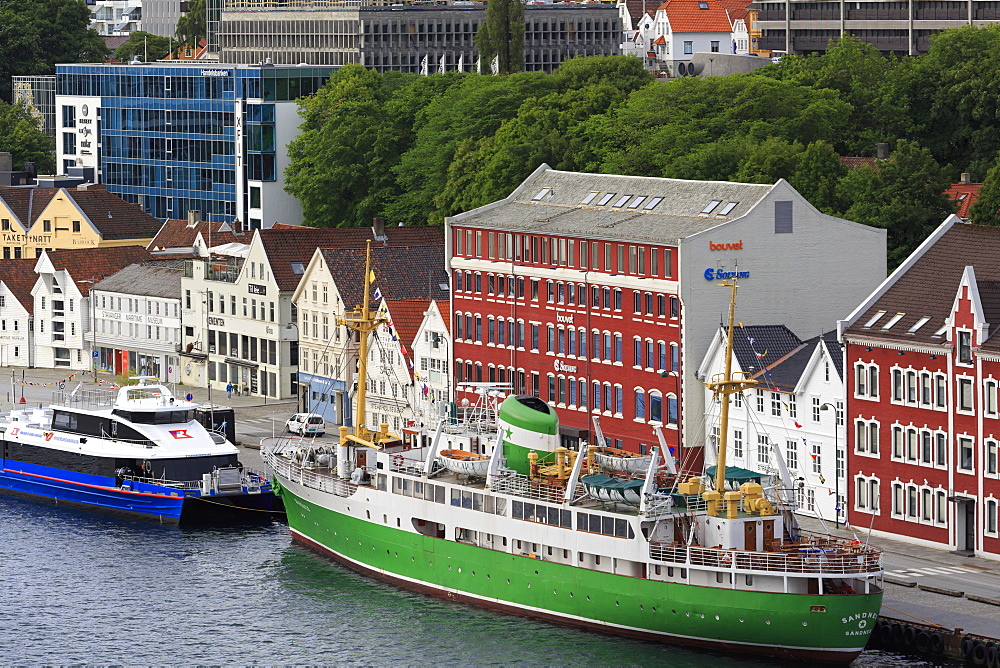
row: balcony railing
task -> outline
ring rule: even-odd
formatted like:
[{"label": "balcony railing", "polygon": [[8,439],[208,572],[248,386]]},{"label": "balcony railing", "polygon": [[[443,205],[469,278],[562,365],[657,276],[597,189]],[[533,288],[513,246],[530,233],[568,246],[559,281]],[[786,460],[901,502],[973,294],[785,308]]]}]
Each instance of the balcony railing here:
[{"label": "balcony railing", "polygon": [[781,546],[781,551],[769,552],[745,551],[651,542],[649,550],[650,558],[657,561],[687,566],[698,566],[715,569],[749,572],[757,571],[819,574],[826,575],[844,575],[881,572],[881,550],[868,546],[856,546],[840,541],[824,541],[820,540]]}]

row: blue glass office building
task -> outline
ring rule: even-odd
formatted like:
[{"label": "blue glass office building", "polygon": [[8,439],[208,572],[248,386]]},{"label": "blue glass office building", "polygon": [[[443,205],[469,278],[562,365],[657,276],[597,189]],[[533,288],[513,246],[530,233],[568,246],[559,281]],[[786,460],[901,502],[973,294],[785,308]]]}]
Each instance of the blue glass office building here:
[{"label": "blue glass office building", "polygon": [[78,64],[56,65],[56,128],[59,165],[93,167],[109,191],[139,205],[156,218],[184,218],[191,209],[201,211],[203,220],[232,222],[237,219],[254,228],[275,221],[294,223],[302,221],[298,203],[282,190],[281,177],[287,162],[286,144],[297,134],[300,123],[294,99],[312,93],[327,81],[335,66],[250,66],[188,61],[127,64]]}]

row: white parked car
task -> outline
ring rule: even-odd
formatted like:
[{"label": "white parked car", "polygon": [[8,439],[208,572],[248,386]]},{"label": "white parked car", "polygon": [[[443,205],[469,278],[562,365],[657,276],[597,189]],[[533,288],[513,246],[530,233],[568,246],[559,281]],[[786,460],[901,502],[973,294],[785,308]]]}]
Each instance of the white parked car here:
[{"label": "white parked car", "polygon": [[321,415],[311,413],[296,413],[287,420],[285,426],[287,431],[301,435],[313,435],[322,436],[325,432],[325,422]]}]

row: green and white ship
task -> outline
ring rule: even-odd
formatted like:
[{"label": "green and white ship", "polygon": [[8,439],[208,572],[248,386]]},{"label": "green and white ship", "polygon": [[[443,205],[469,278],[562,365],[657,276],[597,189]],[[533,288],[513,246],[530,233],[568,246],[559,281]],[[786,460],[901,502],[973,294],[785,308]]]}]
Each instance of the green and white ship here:
[{"label": "green and white ship", "polygon": [[[734,489],[725,488],[725,441],[720,439],[716,481],[698,477],[678,482],[670,456],[655,448],[645,468],[630,474],[629,467],[601,467],[608,455],[589,445],[573,452],[558,446],[558,418],[553,408],[533,396],[508,396],[499,407],[495,421],[479,418],[472,427],[443,423],[433,436],[409,445],[382,425],[375,434],[362,427],[350,435],[344,427],[335,453],[300,442],[286,442],[263,453],[284,504],[293,538],[362,573],[408,589],[483,607],[607,633],[749,654],[848,664],[862,651],[875,624],[882,600],[880,550],[856,541],[803,532],[795,523],[786,489],[764,489],[753,481]],[[363,307],[343,322],[360,332],[358,416],[363,416],[368,332],[381,323],[369,313],[367,289]],[[730,395],[753,386],[753,381],[733,379],[727,374],[709,385],[720,396],[725,421]]]}]

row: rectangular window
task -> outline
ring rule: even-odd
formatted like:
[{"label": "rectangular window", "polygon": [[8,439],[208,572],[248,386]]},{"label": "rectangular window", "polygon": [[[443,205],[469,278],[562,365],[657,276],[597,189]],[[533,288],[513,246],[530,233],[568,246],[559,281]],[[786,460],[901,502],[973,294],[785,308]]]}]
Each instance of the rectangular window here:
[{"label": "rectangular window", "polygon": [[693,41],[684,41],[683,46],[683,50],[684,54],[693,54]]},{"label": "rectangular window", "polygon": [[971,378],[958,378],[958,409],[962,411],[973,411],[973,382]]},{"label": "rectangular window", "polygon": [[971,332],[958,330],[958,362],[962,364],[972,364],[971,341]]},{"label": "rectangular window", "polygon": [[958,468],[963,471],[973,472],[974,464],[974,459],[973,455],[974,449],[972,437],[958,437],[959,457]]},{"label": "rectangular window", "polygon": [[774,234],[793,233],[793,201],[774,201]]}]

